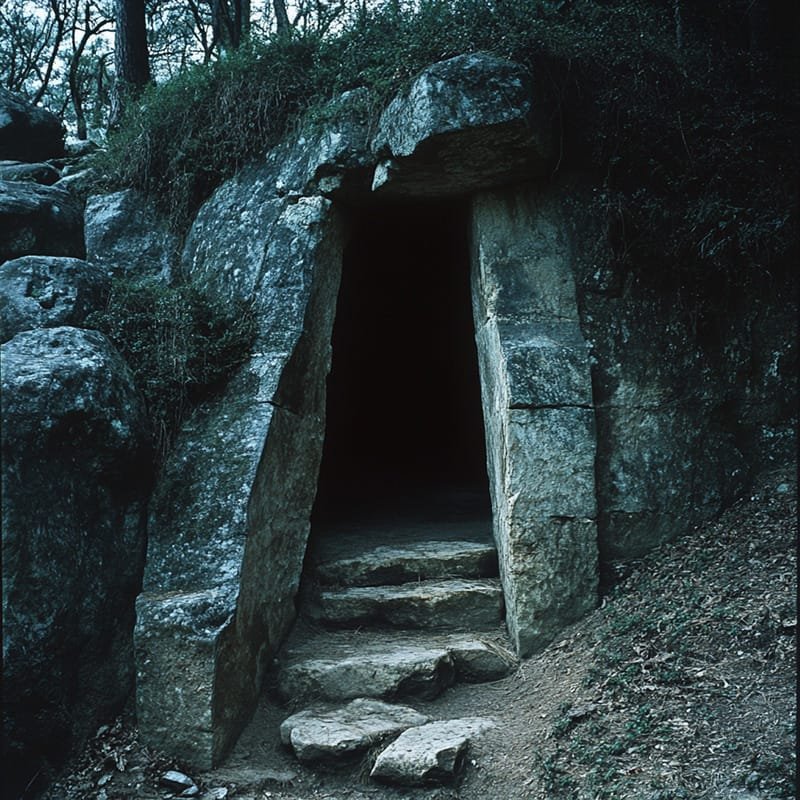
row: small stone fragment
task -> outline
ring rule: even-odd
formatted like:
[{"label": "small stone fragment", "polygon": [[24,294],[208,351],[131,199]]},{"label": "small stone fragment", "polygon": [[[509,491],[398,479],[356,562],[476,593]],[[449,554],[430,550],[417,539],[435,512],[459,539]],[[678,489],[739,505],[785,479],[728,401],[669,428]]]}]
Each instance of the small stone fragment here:
[{"label": "small stone fragment", "polygon": [[206,792],[203,796],[203,800],[223,800],[228,797],[228,789],[224,787],[215,787]]},{"label": "small stone fragment", "polygon": [[463,765],[467,747],[471,738],[494,726],[493,721],[483,718],[465,718],[431,723],[408,729],[383,751],[379,755],[371,772],[371,777],[381,781],[409,786],[419,786],[450,783],[456,778]]},{"label": "small stone fragment", "polygon": [[195,785],[193,780],[188,776],[180,772],[173,770],[169,770],[161,776],[160,783],[169,788],[182,791],[190,788]]}]

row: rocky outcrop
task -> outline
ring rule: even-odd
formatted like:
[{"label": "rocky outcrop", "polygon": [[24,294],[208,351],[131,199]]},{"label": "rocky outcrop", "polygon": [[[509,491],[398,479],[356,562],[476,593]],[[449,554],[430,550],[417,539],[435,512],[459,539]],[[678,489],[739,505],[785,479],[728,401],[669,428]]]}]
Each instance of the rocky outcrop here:
[{"label": "rocky outcrop", "polygon": [[64,155],[65,130],[60,120],[52,113],[32,105],[21,97],[0,87],[0,159],[31,162],[44,161],[51,158],[58,158]]},{"label": "rocky outcrop", "polygon": [[21,331],[47,327],[70,326],[81,327],[89,313],[103,307],[110,290],[110,280],[104,271],[85,261],[70,258],[42,256],[26,256],[0,265],[0,342],[5,342]]},{"label": "rocky outcrop", "polygon": [[0,263],[25,255],[48,255],[84,258],[82,209],[78,200],[71,194],[63,189],[53,186],[43,186],[35,183],[14,181],[0,181]]},{"label": "rocky outcrop", "polygon": [[88,198],[84,213],[84,234],[86,257],[97,266],[116,276],[140,277],[155,276],[165,281],[170,280],[179,257],[180,239],[169,231],[166,223],[149,199],[133,188],[106,195],[96,195]]},{"label": "rocky outcrop", "polygon": [[2,346],[2,401],[3,741],[4,785],[15,798],[32,779],[40,781],[109,716],[119,711],[133,684],[132,634],[134,597],[139,590],[144,554],[144,499],[148,491],[149,437],[143,401],[123,360],[100,333],[68,327],[22,332]]},{"label": "rocky outcrop", "polygon": [[[268,667],[292,625],[325,429],[325,378],[329,367],[331,330],[349,218],[370,213],[370,204],[431,197],[468,198],[474,319],[479,358],[494,530],[502,585],[471,610],[492,613],[483,623],[497,624],[503,599],[513,645],[523,656],[537,651],[597,602],[599,553],[605,559],[635,556],[713,512],[746,484],[747,458],[791,457],[796,413],[785,399],[796,368],[796,345],[785,334],[791,313],[774,314],[775,298],[726,321],[716,342],[697,335],[676,294],[654,292],[619,273],[597,248],[606,235],[587,214],[590,179],[551,177],[552,148],[548,116],[537,106],[531,76],[519,66],[478,53],[433,65],[387,106],[373,137],[359,111],[363,94],[349,92],[327,124],[285,143],[220,187],[198,214],[184,247],[179,271],[215,297],[252,301],[260,329],[252,358],[219,396],[205,403],[183,428],[154,494],[145,590],[137,605],[138,718],[145,741],[203,767],[221,759],[246,719]],[[387,652],[371,646],[358,654],[331,644],[332,658],[294,653],[281,679],[287,696],[295,689],[330,697],[343,687],[348,696]],[[433,696],[459,672],[457,647],[407,646],[407,658],[380,672],[380,694],[400,693],[414,685]],[[385,615],[399,589],[382,587],[378,598],[363,585],[318,593],[329,610],[345,597],[346,613],[323,612],[319,619],[335,624],[379,618],[390,626],[409,622]],[[358,572],[366,582],[410,583],[421,559],[406,547],[375,567],[368,558],[338,565],[324,584]],[[429,621],[436,598],[422,584],[410,592],[416,623]],[[447,569],[449,553],[427,558],[435,569]],[[490,657],[479,647],[470,650],[478,666]],[[353,598],[370,606],[353,611]]]}]

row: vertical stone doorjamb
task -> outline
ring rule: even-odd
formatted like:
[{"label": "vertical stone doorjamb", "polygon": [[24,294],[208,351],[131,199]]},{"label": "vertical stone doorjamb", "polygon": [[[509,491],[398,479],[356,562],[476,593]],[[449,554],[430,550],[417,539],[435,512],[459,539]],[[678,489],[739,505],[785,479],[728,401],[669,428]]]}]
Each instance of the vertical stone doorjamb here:
[{"label": "vertical stone doorjamb", "polygon": [[513,643],[522,657],[543,649],[562,628],[580,618],[597,604],[598,560],[595,483],[596,436],[588,349],[580,328],[572,264],[572,250],[557,202],[542,189],[531,186],[477,193],[471,204],[471,279],[494,528],[507,611],[507,624]]}]

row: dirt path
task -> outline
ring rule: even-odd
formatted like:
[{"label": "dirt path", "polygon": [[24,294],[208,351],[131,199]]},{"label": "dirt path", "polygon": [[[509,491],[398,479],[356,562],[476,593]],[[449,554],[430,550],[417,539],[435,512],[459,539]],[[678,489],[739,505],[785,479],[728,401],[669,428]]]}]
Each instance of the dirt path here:
[{"label": "dirt path", "polygon": [[[510,800],[624,798],[652,800],[772,800],[795,797],[796,627],[796,478],[793,470],[766,475],[755,492],[726,512],[719,520],[625,568],[629,574],[608,592],[596,612],[566,631],[546,651],[524,662],[514,675],[491,684],[455,686],[434,702],[418,706],[433,717],[490,716],[499,724],[472,745],[463,777],[455,788],[397,789],[372,783],[366,771],[316,773],[300,765],[278,742],[278,725],[290,712],[264,699],[224,768],[193,777],[203,791],[227,789],[227,797],[254,800],[453,800]],[[93,742],[46,797],[149,800],[173,795],[157,782],[166,769],[182,767],[138,746],[135,728],[120,721]]]}]

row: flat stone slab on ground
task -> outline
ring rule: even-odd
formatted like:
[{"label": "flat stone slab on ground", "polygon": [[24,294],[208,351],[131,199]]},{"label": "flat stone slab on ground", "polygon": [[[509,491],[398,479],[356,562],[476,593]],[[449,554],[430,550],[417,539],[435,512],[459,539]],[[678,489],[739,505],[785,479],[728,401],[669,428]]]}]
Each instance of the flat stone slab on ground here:
[{"label": "flat stone slab on ground", "polygon": [[456,577],[469,578],[494,577],[498,575],[498,560],[496,548],[490,543],[462,540],[401,543],[376,546],[360,554],[341,557],[318,563],[315,572],[317,579],[324,585],[357,586],[374,586],[405,583],[411,581]]},{"label": "flat stone slab on ground", "polygon": [[334,701],[341,701],[359,697],[395,698],[411,696],[426,699],[436,697],[456,680],[475,682],[496,680],[506,676],[517,666],[516,658],[510,650],[489,639],[465,635],[442,635],[434,633],[374,632],[327,632],[313,633],[303,630],[297,635],[296,644],[290,643],[283,656],[284,660],[277,677],[279,693],[285,698],[316,698]]},{"label": "flat stone slab on ground", "polygon": [[284,698],[313,697],[334,701],[363,697],[391,698],[397,696],[414,696],[426,699],[433,699],[453,683],[455,671],[453,660],[448,650],[443,647],[381,642],[366,647],[360,652],[344,654],[331,652],[325,648],[326,657],[306,659],[289,665],[279,672],[278,690]]},{"label": "flat stone slab on ground", "polygon": [[412,727],[427,723],[429,718],[409,707],[394,705],[371,699],[357,699],[342,707],[324,710],[308,709],[293,715],[285,720],[280,727],[281,742],[292,747],[298,759],[305,763],[327,763],[348,762],[384,739]]},{"label": "flat stone slab on ground", "polygon": [[340,626],[370,623],[401,627],[430,629],[483,630],[496,628],[501,621],[503,613],[503,596],[499,581],[495,579],[467,580],[456,579],[452,580],[414,582],[393,586],[369,587],[351,587],[320,592],[319,621],[325,624]]},{"label": "flat stone slab on ground", "polygon": [[411,786],[419,786],[452,782],[461,770],[470,739],[494,726],[494,721],[484,718],[475,717],[434,722],[408,729],[379,754],[370,775],[380,781]]}]

